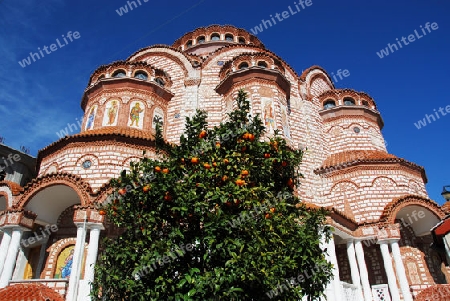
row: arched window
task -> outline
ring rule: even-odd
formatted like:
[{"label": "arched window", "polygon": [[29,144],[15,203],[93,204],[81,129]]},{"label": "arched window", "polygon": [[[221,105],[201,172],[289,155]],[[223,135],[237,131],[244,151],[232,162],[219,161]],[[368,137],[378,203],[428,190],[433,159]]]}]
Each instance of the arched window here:
[{"label": "arched window", "polygon": [[246,62],[242,62],[238,67],[238,69],[245,69],[249,67],[249,64]]},{"label": "arched window", "polygon": [[365,100],[363,100],[362,103],[363,106],[369,107],[369,103]]},{"label": "arched window", "polygon": [[259,61],[257,65],[260,67],[265,68],[269,67],[268,66],[266,62],[264,61]]},{"label": "arched window", "polygon": [[163,79],[159,77],[157,77],[156,79],[155,77],[155,82],[161,86],[164,87],[165,85],[165,83]]},{"label": "arched window", "polygon": [[186,44],[186,46],[187,48],[192,47],[193,42],[191,41],[193,40],[188,40]]},{"label": "arched window", "polygon": [[245,44],[246,42],[244,38],[243,37],[239,37],[238,42],[241,44]]},{"label": "arched window", "polygon": [[344,103],[344,105],[350,106],[355,105],[355,103],[354,99],[349,97],[345,97],[343,101]]},{"label": "arched window", "polygon": [[148,78],[148,76],[146,72],[142,71],[137,71],[134,76],[135,78],[143,80],[147,80]]},{"label": "arched window", "polygon": [[204,36],[201,36],[197,38],[197,44],[202,44],[206,42],[204,41],[206,41]]},{"label": "arched window", "polygon": [[329,109],[332,108],[336,106],[336,104],[334,100],[328,99],[330,100],[325,101],[323,105],[324,110],[325,109]]},{"label": "arched window", "polygon": [[124,70],[117,70],[113,73],[112,77],[117,78],[126,77],[126,74]]},{"label": "arched window", "polygon": [[217,33],[213,33],[211,36],[211,41],[216,41],[220,40],[220,35]]},{"label": "arched window", "polygon": [[228,41],[233,42],[234,40],[234,38],[232,34],[226,34],[225,36],[225,40]]},{"label": "arched window", "polygon": [[105,78],[105,75],[103,74],[97,79],[100,80]]}]

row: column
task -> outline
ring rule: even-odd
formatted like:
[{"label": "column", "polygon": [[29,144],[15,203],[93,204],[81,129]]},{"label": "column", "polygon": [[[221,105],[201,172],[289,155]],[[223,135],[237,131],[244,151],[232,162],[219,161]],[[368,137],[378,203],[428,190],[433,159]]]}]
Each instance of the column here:
[{"label": "column", "polygon": [[85,243],[86,235],[85,223],[77,223],[77,236],[76,243],[74,249],[72,268],[69,280],[68,293],[67,291],[66,300],[69,301],[76,301],[77,299],[78,283],[79,285],[80,275],[81,264],[83,257],[83,251]]},{"label": "column", "polygon": [[41,273],[44,266],[44,261],[46,253],[47,248],[46,248],[49,237],[47,236],[46,236],[41,246],[40,251],[39,259],[36,271],[37,278],[39,278],[39,276]]},{"label": "column", "polygon": [[8,249],[6,258],[2,273],[0,279],[0,288],[6,287],[11,279],[12,275],[16,262],[16,260],[20,245],[20,241],[22,236],[23,230],[19,228],[15,228],[12,232],[11,239]]},{"label": "column", "polygon": [[326,259],[333,265],[333,278],[330,283],[326,290],[330,293],[327,296],[327,300],[332,301],[343,301],[343,293],[342,286],[340,282],[339,273],[339,269],[337,260],[336,256],[334,240],[333,235],[332,235],[329,242],[325,242],[323,237],[322,242],[323,249],[327,249],[327,252],[325,254]]},{"label": "column", "polygon": [[11,238],[11,230],[9,229],[4,229],[6,228],[2,229],[2,230],[4,234],[0,245],[0,275],[2,274],[3,266],[4,268],[5,261],[7,254],[8,249],[10,244]]},{"label": "column", "polygon": [[101,224],[97,224],[99,225],[93,225],[90,231],[90,235],[89,246],[85,265],[84,278],[84,279],[88,284],[89,286],[94,280],[94,269],[97,259],[98,252],[98,248],[100,233],[103,227]]},{"label": "column", "polygon": [[355,250],[359,268],[361,281],[364,295],[364,300],[367,301],[373,301],[372,296],[371,287],[369,281],[366,263],[365,261],[364,252],[361,241],[357,240],[356,242],[355,240]]},{"label": "column", "polygon": [[398,281],[399,279],[400,286],[403,296],[404,301],[413,301],[413,300],[410,289],[407,279],[405,270],[401,256],[400,249],[398,243],[398,241],[394,240],[390,242],[392,250],[392,254],[394,259],[397,275]]},{"label": "column", "polygon": [[394,271],[392,263],[392,259],[390,255],[389,250],[388,243],[385,241],[379,242],[384,264],[384,265],[388,280],[389,289],[391,294],[392,300],[393,301],[400,301],[400,296],[397,285],[395,272]]},{"label": "column", "polygon": [[361,280],[356,259],[355,249],[353,240],[349,240],[351,241],[347,241],[347,253],[349,261],[351,271],[352,283],[358,287],[358,298],[359,300],[363,300],[363,296],[361,288]]}]

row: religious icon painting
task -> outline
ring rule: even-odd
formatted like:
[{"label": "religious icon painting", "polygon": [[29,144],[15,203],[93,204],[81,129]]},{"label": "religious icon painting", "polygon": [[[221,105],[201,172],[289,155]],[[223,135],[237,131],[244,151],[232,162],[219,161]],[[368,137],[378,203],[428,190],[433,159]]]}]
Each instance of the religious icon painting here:
[{"label": "religious icon painting", "polygon": [[135,127],[141,129],[143,129],[143,125],[145,108],[143,103],[139,101],[132,101],[130,105],[130,109],[128,125],[131,127]]},{"label": "religious icon painting", "polygon": [[94,126],[95,117],[96,115],[98,106],[97,105],[93,105],[88,111],[89,112],[87,118],[86,124],[85,126],[85,130],[91,130]]},{"label": "religious icon painting", "polygon": [[265,128],[266,126],[266,131],[269,135],[273,135],[276,128],[275,117],[275,112],[273,102],[271,98],[263,97],[261,99],[262,113],[262,117]]},{"label": "religious icon painting", "polygon": [[152,124],[152,128],[155,129],[156,129],[156,123],[160,123],[161,127],[164,128],[164,113],[161,108],[158,107],[154,109],[153,113]]},{"label": "religious icon painting", "polygon": [[119,99],[109,100],[105,107],[105,111],[102,125],[105,126],[113,126],[117,125],[117,122],[119,110]]}]

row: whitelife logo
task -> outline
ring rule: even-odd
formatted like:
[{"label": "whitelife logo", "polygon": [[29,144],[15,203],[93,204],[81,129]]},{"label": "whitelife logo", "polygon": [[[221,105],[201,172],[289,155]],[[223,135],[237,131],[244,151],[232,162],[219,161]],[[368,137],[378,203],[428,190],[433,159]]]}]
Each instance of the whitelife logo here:
[{"label": "whitelife logo", "polygon": [[[131,12],[135,7],[136,8],[138,8],[138,5],[136,4],[139,3],[139,7],[140,6],[142,5],[141,0],[140,0],[132,1],[127,1],[127,5],[123,5],[125,6],[118,8],[120,9],[116,9],[116,11],[119,16],[123,16],[125,14],[129,12],[128,8],[128,6]],[[145,3],[149,1],[150,0],[142,0]],[[133,7],[134,5],[134,8]]]},{"label": "whitelife logo", "polygon": [[81,37],[79,32],[77,31],[71,32],[73,31],[69,31],[66,36],[63,33],[62,37],[65,44],[62,43],[59,39],[58,37],[56,40],[56,44],[54,43],[49,46],[45,45],[42,50],[39,46],[38,48],[38,52],[32,53],[34,52],[30,52],[29,56],[21,61],[18,62],[21,67],[24,68],[28,66],[33,62],[42,58],[45,56],[43,50],[46,54],[50,54],[65,46],[69,44],[69,40],[71,42],[78,39]]},{"label": "whitelife logo", "polygon": [[294,1],[294,5],[296,9],[297,10],[294,9],[290,6],[288,6],[288,10],[284,11],[280,14],[281,13],[276,13],[274,18],[271,14],[270,16],[270,20],[266,20],[262,19],[260,24],[249,30],[255,35],[264,31],[264,28],[267,29],[272,26],[277,24],[275,19],[275,18],[279,21],[280,22],[300,12],[301,11],[306,9],[306,7],[310,7],[313,3],[312,4],[312,0],[308,0],[304,1],[303,0],[299,0],[298,3]]},{"label": "whitelife logo", "polygon": [[[400,40],[402,41],[405,46],[408,45],[416,40],[416,36],[418,40],[419,39],[427,35],[427,34],[424,28],[420,25],[421,30],[423,34],[423,36],[419,34],[417,30],[414,30],[414,34],[410,34],[407,38],[403,36]],[[381,59],[393,52],[398,50],[398,48],[396,44],[392,44],[388,43],[386,48],[380,50],[380,52],[376,52],[376,53],[380,58]],[[437,30],[439,25],[435,22],[431,23],[429,22],[428,21],[425,25],[426,30],[427,29],[428,33],[431,33],[430,27],[433,30]],[[402,43],[398,40],[400,39],[396,38],[397,43],[400,48],[402,48]],[[405,40],[408,39],[409,43]]]}]

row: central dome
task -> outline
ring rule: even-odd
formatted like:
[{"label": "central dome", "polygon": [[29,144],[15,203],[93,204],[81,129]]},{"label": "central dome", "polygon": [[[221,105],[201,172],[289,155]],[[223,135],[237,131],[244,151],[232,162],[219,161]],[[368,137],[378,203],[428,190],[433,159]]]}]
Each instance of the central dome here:
[{"label": "central dome", "polygon": [[197,28],[193,31],[187,33],[173,43],[172,47],[173,47],[191,54],[200,55],[210,53],[228,44],[250,44],[258,47],[265,48],[258,38],[241,28],[239,28],[229,25],[209,25],[211,26]]}]

